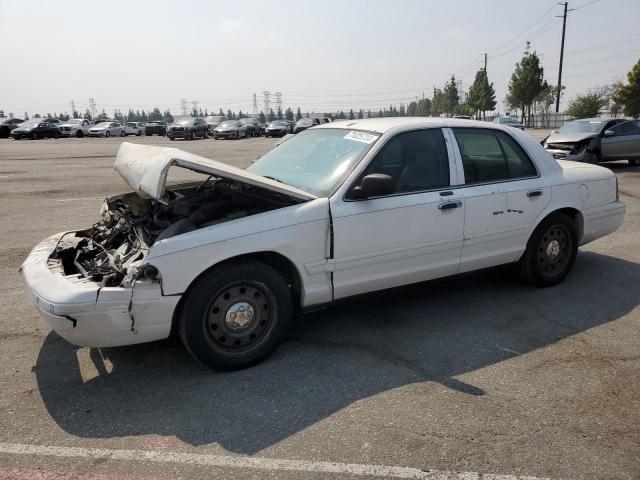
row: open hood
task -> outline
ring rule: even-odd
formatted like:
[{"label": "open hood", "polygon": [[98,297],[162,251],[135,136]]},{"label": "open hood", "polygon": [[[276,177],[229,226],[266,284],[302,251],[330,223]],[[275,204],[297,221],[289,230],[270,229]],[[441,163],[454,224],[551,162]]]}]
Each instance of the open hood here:
[{"label": "open hood", "polygon": [[197,172],[237,181],[263,188],[299,199],[310,200],[317,198],[315,195],[296,188],[208,158],[189,153],[176,148],[140,145],[127,142],[123,142],[118,151],[114,168],[127,183],[140,197],[148,199],[161,200],[164,193],[167,174],[170,166],[177,166],[189,169]]}]

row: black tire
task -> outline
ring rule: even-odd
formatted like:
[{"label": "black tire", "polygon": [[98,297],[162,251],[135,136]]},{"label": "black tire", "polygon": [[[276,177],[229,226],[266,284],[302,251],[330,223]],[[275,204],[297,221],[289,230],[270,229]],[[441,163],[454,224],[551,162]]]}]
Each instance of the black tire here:
[{"label": "black tire", "polygon": [[575,261],[578,247],[578,236],[576,226],[572,219],[564,214],[559,213],[551,215],[541,222],[535,230],[528,241],[526,250],[516,266],[520,278],[531,284],[543,287],[551,286],[559,283],[568,275]]},{"label": "black tire", "polygon": [[598,152],[587,152],[584,157],[584,163],[597,164],[599,163],[600,159]]},{"label": "black tire", "polygon": [[32,132],[31,137],[32,140],[36,140],[39,139],[39,135],[35,132]]},{"label": "black tire", "polygon": [[142,135],[142,131],[140,130],[139,129],[136,135],[136,136],[140,136]]},{"label": "black tire", "polygon": [[189,288],[177,320],[177,331],[183,343],[192,356],[205,365],[220,370],[233,370],[250,367],[264,360],[281,342],[291,322],[293,309],[291,294],[287,283],[274,269],[260,262],[247,262],[227,265],[208,271]]},{"label": "black tire", "polygon": [[125,131],[123,130],[121,130],[120,135],[121,137],[125,137],[127,135]]},{"label": "black tire", "polygon": [[110,131],[106,131],[108,132],[105,132],[105,138],[110,137],[111,135]]},{"label": "black tire", "polygon": [[168,137],[170,141],[174,141],[176,139],[173,137]]},{"label": "black tire", "polygon": [[76,138],[83,138],[84,136],[84,132],[82,130],[78,130],[76,133]]},{"label": "black tire", "polygon": [[630,166],[636,166],[640,164],[640,159],[628,159],[628,162]]},{"label": "black tire", "polygon": [[53,136],[55,139],[59,139],[60,138],[60,134],[59,132],[55,132]]}]

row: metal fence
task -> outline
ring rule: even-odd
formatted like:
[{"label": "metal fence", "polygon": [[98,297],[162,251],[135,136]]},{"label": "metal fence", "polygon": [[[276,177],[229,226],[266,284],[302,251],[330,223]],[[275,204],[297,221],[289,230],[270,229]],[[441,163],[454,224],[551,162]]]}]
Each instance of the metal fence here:
[{"label": "metal fence", "polygon": [[[557,129],[563,126],[567,122],[572,120],[571,116],[565,113],[556,113],[554,112],[545,114],[543,113],[534,114],[529,118],[525,118],[524,126],[527,128],[542,129]],[[620,115],[609,112],[601,112],[597,117],[610,118],[615,118]],[[494,117],[487,116],[487,121],[492,121]],[[520,116],[512,115],[520,121]]]}]

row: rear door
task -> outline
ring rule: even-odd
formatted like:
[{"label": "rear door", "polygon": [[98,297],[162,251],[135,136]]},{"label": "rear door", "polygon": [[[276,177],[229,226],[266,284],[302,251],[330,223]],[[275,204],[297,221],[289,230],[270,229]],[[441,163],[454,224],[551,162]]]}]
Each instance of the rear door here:
[{"label": "rear door", "polygon": [[464,240],[462,249],[460,272],[516,261],[526,246],[530,228],[551,199],[551,189],[539,174],[534,164],[515,138],[502,130],[486,128],[453,128],[457,153],[464,175],[464,184],[459,187],[465,202]]},{"label": "rear door", "polygon": [[387,174],[396,180],[396,191],[392,194],[374,198],[353,200],[346,197],[331,198],[334,246],[334,299],[426,280],[456,273],[459,265],[464,217],[462,200],[449,188],[455,175],[453,154],[448,150],[442,129],[409,130],[397,134],[386,142],[352,186],[357,186],[365,175],[376,173]]}]

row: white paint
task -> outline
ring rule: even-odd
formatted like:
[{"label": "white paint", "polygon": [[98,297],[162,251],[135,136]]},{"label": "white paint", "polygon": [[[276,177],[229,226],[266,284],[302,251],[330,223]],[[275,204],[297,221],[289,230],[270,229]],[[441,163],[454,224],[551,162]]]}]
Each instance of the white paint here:
[{"label": "white paint", "polygon": [[0,443],[0,453],[20,455],[47,456],[62,458],[85,458],[124,461],[133,461],[180,464],[241,469],[248,469],[349,475],[406,479],[453,480],[546,480],[538,477],[509,475],[481,474],[474,472],[457,472],[433,470],[424,470],[407,467],[332,462],[277,459],[258,457],[145,451],[139,450],[45,446],[10,443]]}]

